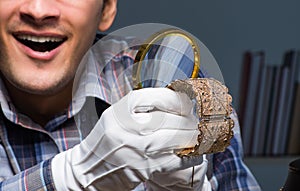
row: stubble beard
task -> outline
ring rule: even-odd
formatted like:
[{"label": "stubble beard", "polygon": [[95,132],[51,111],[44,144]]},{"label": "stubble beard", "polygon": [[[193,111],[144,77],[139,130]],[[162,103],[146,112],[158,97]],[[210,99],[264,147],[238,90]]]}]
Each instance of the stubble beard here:
[{"label": "stubble beard", "polygon": [[27,79],[17,76],[9,67],[13,61],[9,57],[8,55],[4,53],[6,51],[0,51],[0,68],[1,78],[7,83],[8,83],[15,88],[23,92],[30,94],[44,96],[51,96],[56,94],[64,90],[68,86],[72,86],[74,78],[76,71],[76,66],[71,67],[73,68],[68,68],[68,71],[60,71],[59,74],[50,77],[46,79],[38,79],[38,73],[34,78],[34,75],[31,79]]}]

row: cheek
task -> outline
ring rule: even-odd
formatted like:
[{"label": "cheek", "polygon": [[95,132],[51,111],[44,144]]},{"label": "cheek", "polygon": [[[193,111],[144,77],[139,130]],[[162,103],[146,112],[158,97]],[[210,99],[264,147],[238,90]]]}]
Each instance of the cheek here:
[{"label": "cheek", "polygon": [[65,9],[64,13],[68,18],[73,26],[77,28],[80,32],[84,33],[89,32],[93,32],[97,30],[99,22],[100,22],[102,11],[101,13],[102,7],[102,1],[98,0],[86,0],[80,2],[75,5],[68,5],[68,8]]},{"label": "cheek", "polygon": [[69,24],[71,27],[72,33],[78,44],[76,45],[78,50],[83,48],[83,47],[87,48],[91,46],[93,42],[101,17],[101,7],[98,6],[100,5],[94,5],[100,8],[96,8],[91,5],[91,4],[87,7],[88,6],[80,7],[74,7],[64,14],[65,19]]},{"label": "cheek", "polygon": [[3,0],[5,1],[1,0],[0,3],[0,15],[1,19],[5,17],[9,17],[7,16],[14,11],[18,5],[17,6],[18,2]]},{"label": "cheek", "polygon": [[10,22],[14,22],[11,20],[19,18],[18,17],[18,11],[19,7],[21,7],[20,1],[1,0],[0,0],[0,26],[1,26],[0,30],[3,30],[6,25]]},{"label": "cheek", "polygon": [[[82,59],[81,58],[92,44],[94,40],[100,19],[100,16],[101,12],[99,11],[92,10],[88,9],[88,11],[77,11],[77,14],[73,13],[69,15],[70,19],[69,21],[71,24],[73,29],[73,33],[74,41],[72,41],[73,45],[75,45],[75,49],[76,55],[74,56],[78,58]],[[90,12],[90,14],[86,13]]]}]

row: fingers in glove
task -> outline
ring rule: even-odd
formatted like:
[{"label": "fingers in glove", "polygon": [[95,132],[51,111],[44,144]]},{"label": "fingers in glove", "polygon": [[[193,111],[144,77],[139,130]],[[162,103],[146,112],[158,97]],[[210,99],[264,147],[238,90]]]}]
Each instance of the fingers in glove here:
[{"label": "fingers in glove", "polygon": [[129,108],[131,112],[139,113],[143,113],[157,111],[161,111],[178,115],[185,116],[190,114],[193,107],[193,103],[187,95],[183,93],[175,92],[167,88],[143,88],[145,89],[136,90],[129,93],[128,98]]}]

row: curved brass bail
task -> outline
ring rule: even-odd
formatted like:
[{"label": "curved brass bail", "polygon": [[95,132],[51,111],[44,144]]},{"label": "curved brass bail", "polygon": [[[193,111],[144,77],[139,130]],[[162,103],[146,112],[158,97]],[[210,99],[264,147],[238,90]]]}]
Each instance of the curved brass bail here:
[{"label": "curved brass bail", "polygon": [[179,29],[173,28],[168,28],[170,29],[165,29],[158,32],[153,35],[147,40],[145,42],[139,49],[136,55],[134,63],[133,72],[133,81],[134,89],[139,89],[143,88],[142,85],[141,78],[140,74],[141,74],[142,63],[152,45],[153,45],[160,40],[165,37],[170,36],[180,36],[187,40],[191,46],[193,50],[194,56],[194,65],[192,73],[190,77],[191,78],[197,78],[198,76],[199,71],[200,67],[200,49],[197,43],[197,42],[191,35],[184,31]]}]

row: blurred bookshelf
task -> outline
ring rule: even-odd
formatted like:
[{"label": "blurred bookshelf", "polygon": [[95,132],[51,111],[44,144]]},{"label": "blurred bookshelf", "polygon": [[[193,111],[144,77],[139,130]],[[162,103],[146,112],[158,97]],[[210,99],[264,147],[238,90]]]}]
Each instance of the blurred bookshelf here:
[{"label": "blurred bookshelf", "polygon": [[268,63],[266,60],[266,53],[264,50],[246,51],[243,56],[240,83],[240,98],[237,109],[240,124],[244,150],[245,162],[256,178],[263,190],[279,190],[286,180],[288,173],[288,166],[290,162],[300,157],[300,61],[300,51],[292,49],[282,53],[282,59],[275,63]]},{"label": "blurred bookshelf", "polygon": [[282,61],[277,61],[281,64],[266,63],[266,51],[248,51],[243,54],[243,64],[241,73],[240,94],[240,100],[238,110],[244,149],[244,153],[246,157],[269,157],[292,156],[300,155],[300,102],[300,83],[299,79],[300,75],[300,54],[298,50],[288,50],[282,54]]}]

